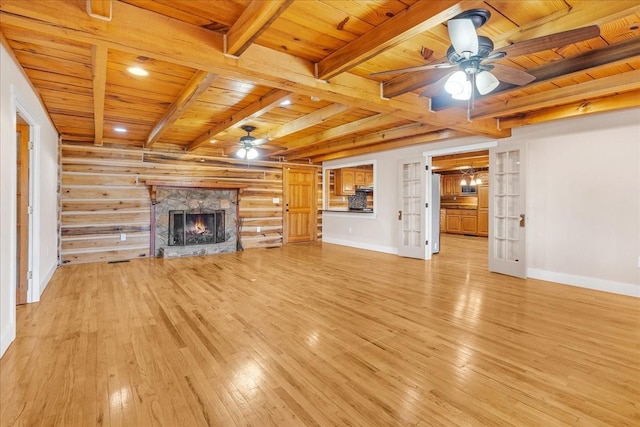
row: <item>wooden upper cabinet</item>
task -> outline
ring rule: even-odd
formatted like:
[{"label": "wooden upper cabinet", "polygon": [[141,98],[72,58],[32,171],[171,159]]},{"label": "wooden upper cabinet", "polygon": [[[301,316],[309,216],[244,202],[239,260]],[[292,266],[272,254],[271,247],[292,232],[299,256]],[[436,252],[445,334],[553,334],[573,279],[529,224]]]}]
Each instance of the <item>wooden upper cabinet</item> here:
[{"label": "wooden upper cabinet", "polygon": [[366,172],[365,170],[355,169],[354,173],[355,175],[355,184],[358,185],[366,185]]},{"label": "wooden upper cabinet", "polygon": [[354,169],[348,169],[344,168],[335,171],[335,193],[338,195],[355,195],[356,175]]},{"label": "wooden upper cabinet", "polygon": [[456,174],[457,175],[444,175],[442,178],[441,187],[442,191],[441,192],[443,196],[456,196],[460,195],[460,176]]},{"label": "wooden upper cabinet", "polygon": [[365,184],[363,185],[372,186],[373,184],[373,170],[366,170],[365,173]]}]

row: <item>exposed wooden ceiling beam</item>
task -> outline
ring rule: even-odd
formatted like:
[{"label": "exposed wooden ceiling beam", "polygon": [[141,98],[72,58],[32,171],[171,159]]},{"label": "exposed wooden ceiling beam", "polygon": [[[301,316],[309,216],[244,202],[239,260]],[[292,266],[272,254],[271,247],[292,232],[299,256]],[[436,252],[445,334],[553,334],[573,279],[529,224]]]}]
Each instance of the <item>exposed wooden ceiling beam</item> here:
[{"label": "exposed wooden ceiling beam", "polygon": [[369,134],[352,137],[310,147],[301,147],[296,150],[287,151],[283,158],[286,160],[303,159],[320,156],[338,150],[352,149],[401,139],[429,133],[441,129],[424,124],[413,124],[394,128],[394,129],[375,132]]},{"label": "exposed wooden ceiling beam", "polygon": [[91,17],[109,21],[112,19],[112,0],[86,0],[86,11]]},{"label": "exposed wooden ceiling beam", "polygon": [[552,107],[556,106],[559,99],[564,103],[570,103],[608,95],[613,91],[618,92],[625,92],[640,89],[640,69],[624,73],[556,89],[521,97],[510,99],[502,103],[478,107],[472,111],[472,117],[507,116],[531,110]]},{"label": "exposed wooden ceiling beam", "polygon": [[[593,15],[593,7],[578,2],[573,7],[565,9],[513,30],[491,37],[496,49],[518,42],[584,26],[603,24],[640,11],[640,7],[636,2],[626,1],[603,2],[598,8],[598,16]],[[445,74],[445,72],[437,73],[432,70],[424,70],[399,75],[383,83],[383,97],[392,98],[432,84]]]},{"label": "exposed wooden ceiling beam", "polygon": [[282,137],[316,125],[325,121],[336,115],[353,108],[343,104],[332,104],[330,105],[287,123],[274,130],[270,131],[267,136],[270,140],[275,140]]},{"label": "exposed wooden ceiling beam", "polygon": [[316,73],[318,79],[329,79],[356,66],[361,63],[403,42],[410,38],[450,19],[467,9],[479,6],[483,2],[477,1],[468,1],[449,0],[445,1],[419,1],[355,40],[327,56],[316,64]]},{"label": "exposed wooden ceiling beam", "polygon": [[317,163],[347,157],[365,154],[372,152],[376,152],[394,149],[431,142],[441,141],[454,138],[464,137],[466,134],[462,132],[447,129],[416,136],[382,143],[354,149],[348,149],[341,151],[316,157],[310,158],[313,163]]},{"label": "exposed wooden ceiling beam", "polygon": [[232,128],[236,128],[278,106],[284,100],[292,95],[290,92],[274,89],[262,97],[257,101],[248,106],[236,114],[229,117],[197,138],[187,146],[186,151],[192,151],[211,140],[216,138],[216,136],[222,132]]},{"label": "exposed wooden ceiling beam", "polygon": [[275,152],[274,154],[286,155],[290,151],[302,147],[308,147],[326,141],[344,136],[356,132],[360,132],[377,127],[383,126],[400,121],[396,116],[385,114],[377,114],[356,121],[339,126],[299,139],[294,142],[287,145],[287,149]]},{"label": "exposed wooden ceiling beam", "polygon": [[107,63],[108,50],[106,45],[102,44],[92,46],[91,52],[92,74],[93,107],[94,123],[94,145],[103,145],[104,119],[106,85]]},{"label": "exposed wooden ceiling beam", "polygon": [[262,32],[266,30],[287,8],[294,0],[253,0],[229,30],[226,36],[226,53],[233,56],[240,56]]},{"label": "exposed wooden ceiling beam", "polygon": [[313,63],[288,54],[252,44],[239,59],[231,60],[224,55],[222,47],[222,36],[203,28],[175,20],[120,2],[113,2],[114,16],[119,17],[109,23],[93,20],[72,4],[67,2],[55,2],[56,14],[52,16],[50,2],[31,2],[27,4],[19,0],[4,0],[0,5],[0,16],[5,24],[70,40],[93,44],[104,43],[115,49],[202,70],[222,74],[231,79],[250,80],[257,84],[295,92],[308,96],[316,96],[328,101],[345,104],[377,112],[394,114],[403,119],[434,125],[440,127],[457,129],[472,134],[501,138],[510,136],[510,130],[498,129],[496,120],[491,119],[468,122],[465,111],[448,111],[444,114],[429,111],[429,101],[414,94],[405,94],[390,100],[381,99],[379,86],[375,81],[348,73],[339,74],[329,82],[320,82],[313,74]]},{"label": "exposed wooden ceiling beam", "polygon": [[149,148],[156,142],[183,113],[187,109],[196,101],[202,93],[204,93],[217,78],[217,74],[204,71],[198,71],[183,89],[181,93],[176,98],[169,107],[164,115],[156,124],[148,135],[143,148]]},{"label": "exposed wooden ceiling beam", "polygon": [[499,122],[509,128],[524,126],[539,123],[551,121],[565,118],[630,108],[640,107],[640,90],[637,90],[586,101],[580,101],[556,107],[548,108],[532,112],[519,114],[513,117],[502,119]]}]

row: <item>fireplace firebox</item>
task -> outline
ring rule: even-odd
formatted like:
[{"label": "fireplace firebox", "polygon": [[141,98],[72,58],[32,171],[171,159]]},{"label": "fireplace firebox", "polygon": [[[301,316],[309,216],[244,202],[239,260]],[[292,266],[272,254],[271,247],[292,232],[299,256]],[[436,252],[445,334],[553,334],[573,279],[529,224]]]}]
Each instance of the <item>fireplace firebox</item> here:
[{"label": "fireplace firebox", "polygon": [[219,243],[226,241],[225,232],[225,214],[224,210],[220,210],[208,212],[198,212],[183,210],[170,210],[169,216],[168,244],[171,246],[180,246]]}]

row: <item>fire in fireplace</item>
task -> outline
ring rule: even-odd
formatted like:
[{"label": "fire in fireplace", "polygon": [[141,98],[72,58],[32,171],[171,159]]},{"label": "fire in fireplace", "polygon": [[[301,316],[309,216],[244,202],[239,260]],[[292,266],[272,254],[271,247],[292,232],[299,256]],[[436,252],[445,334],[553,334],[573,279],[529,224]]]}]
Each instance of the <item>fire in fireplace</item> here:
[{"label": "fire in fireplace", "polygon": [[178,246],[219,243],[225,241],[225,212],[221,210],[209,212],[196,212],[181,210],[173,210],[169,212],[169,225],[168,244],[171,246]]}]

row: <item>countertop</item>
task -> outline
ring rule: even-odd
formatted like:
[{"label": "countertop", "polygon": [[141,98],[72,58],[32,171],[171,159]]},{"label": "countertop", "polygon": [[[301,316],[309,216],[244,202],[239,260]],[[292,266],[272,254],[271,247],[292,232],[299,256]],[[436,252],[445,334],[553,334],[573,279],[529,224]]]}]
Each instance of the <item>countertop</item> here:
[{"label": "countertop", "polygon": [[440,208],[443,209],[460,209],[477,210],[477,206],[469,205],[457,205],[451,204],[443,205],[441,204]]},{"label": "countertop", "polygon": [[346,213],[351,213],[360,214],[364,213],[369,214],[375,212],[372,210],[359,210],[339,209],[324,209],[321,211],[326,212]]}]

